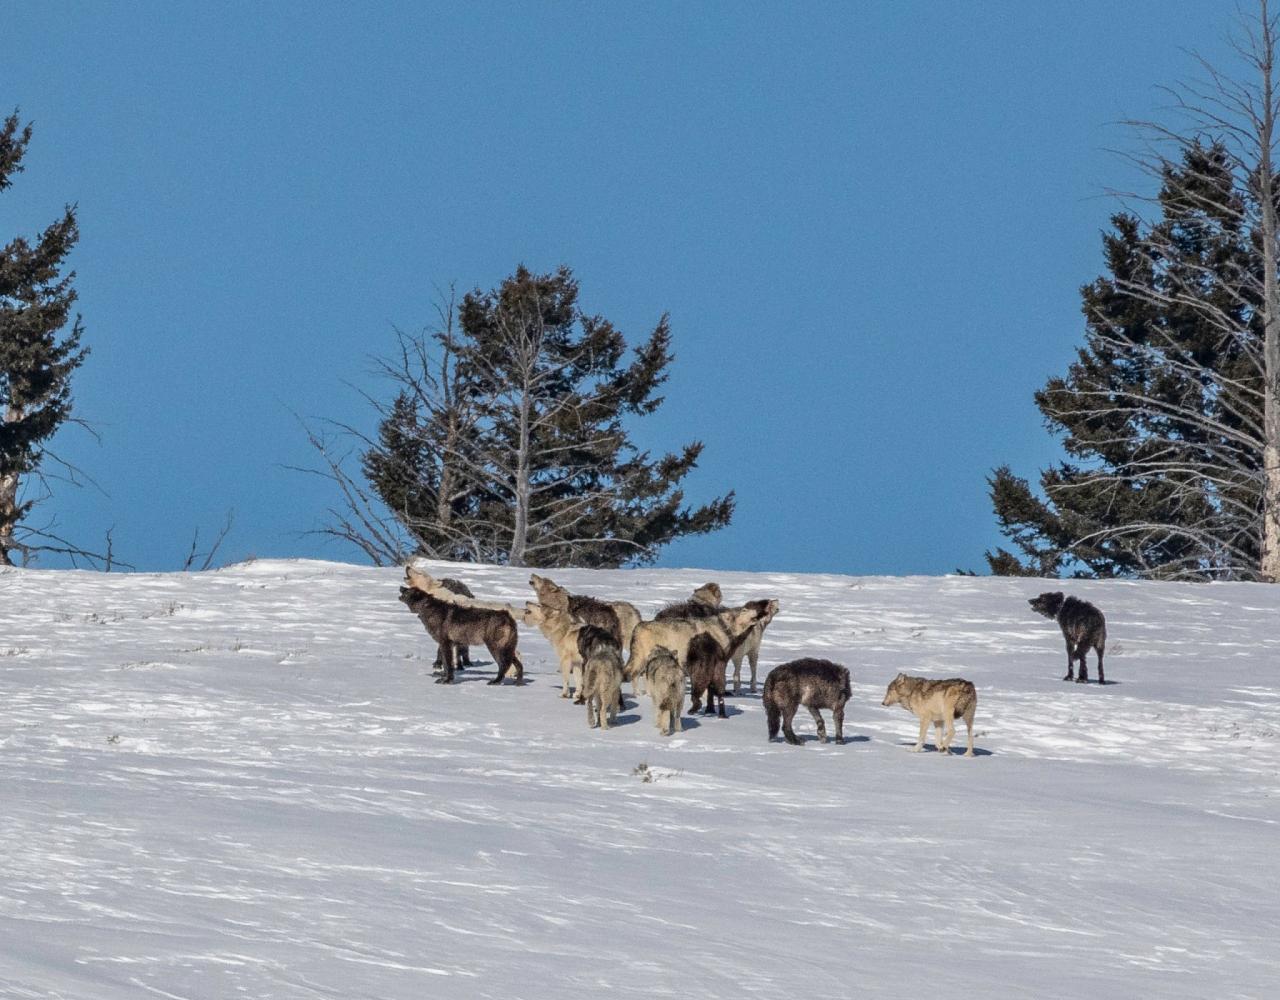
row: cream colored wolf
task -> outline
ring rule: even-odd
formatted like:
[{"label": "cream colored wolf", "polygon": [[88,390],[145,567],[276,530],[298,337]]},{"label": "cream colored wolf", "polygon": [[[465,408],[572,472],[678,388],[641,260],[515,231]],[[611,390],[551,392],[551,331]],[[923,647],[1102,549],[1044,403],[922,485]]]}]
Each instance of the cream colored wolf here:
[{"label": "cream colored wolf", "polygon": [[889,684],[882,706],[899,704],[915,714],[920,720],[919,738],[912,750],[921,751],[930,722],[936,726],[936,749],[949,755],[951,742],[955,734],[954,719],[964,717],[968,732],[968,748],[964,756],[973,757],[973,724],[977,701],[976,689],[971,682],[958,678],[934,680],[900,674]]},{"label": "cream colored wolf", "polygon": [[[659,619],[680,617],[695,618],[704,617],[723,609],[721,588],[714,582],[708,582],[695,590],[689,600],[677,603],[661,610],[655,617]],[[762,621],[754,626],[748,635],[732,652],[730,659],[733,664],[734,695],[741,694],[741,669],[744,658],[749,662],[751,671],[750,690],[754,694],[757,689],[758,658],[764,630],[769,621]]]},{"label": "cream colored wolf", "polygon": [[579,632],[592,626],[575,620],[567,610],[527,601],[522,618],[524,624],[536,626],[548,640],[559,661],[562,684],[561,698],[569,698],[571,685],[576,691],[576,702],[580,703],[584,700],[582,679],[583,657],[580,651]]},{"label": "cream colored wolf", "polygon": [[683,670],[685,657],[692,639],[703,634],[711,635],[724,650],[733,650],[736,639],[758,622],[768,623],[777,612],[779,605],[777,600],[751,602],[744,607],[719,611],[705,618],[692,619],[678,618],[641,622],[632,633],[629,657],[624,672],[626,679],[634,683],[643,676],[646,661],[659,647],[668,650]]},{"label": "cream colored wolf", "polygon": [[639,611],[632,605],[623,601],[604,601],[584,595],[574,595],[548,578],[533,573],[530,578],[530,585],[535,590],[539,603],[567,611],[576,620],[596,625],[614,634],[620,648],[628,649],[632,632],[641,619]]}]

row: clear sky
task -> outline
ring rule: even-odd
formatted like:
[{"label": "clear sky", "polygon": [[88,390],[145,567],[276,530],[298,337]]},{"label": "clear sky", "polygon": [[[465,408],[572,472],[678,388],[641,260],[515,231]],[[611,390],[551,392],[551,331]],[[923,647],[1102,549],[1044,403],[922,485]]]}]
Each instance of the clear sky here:
[{"label": "clear sky", "polygon": [[1002,461],[1028,476],[1058,455],[1030,398],[1048,375],[1063,371],[1081,337],[1078,287],[1100,273],[1099,231],[1116,205],[1101,192],[1132,180],[1108,149],[1128,141],[1112,121],[1157,113],[1160,85],[1190,74],[1189,47],[1218,59],[1235,5],[1194,0],[871,1],[839,4],[10,3],[0,15],[0,109],[18,108],[37,125],[25,172],[0,199],[0,242],[48,225],[67,201],[77,201],[83,237],[73,258],[90,356],[74,382],[78,414],[94,424],[102,443],[71,427],[54,444],[96,478],[103,491],[63,489],[47,507],[65,533],[93,547],[114,524],[116,552],[144,570],[179,567],[196,527],[213,534],[230,507],[237,521],[218,562],[254,555],[355,559],[358,554],[310,535],[333,496],[324,483],[283,469],[311,459],[293,412],[373,426],[369,407],[348,384],[381,393],[366,359],[392,345],[391,328],[428,325],[437,286],[491,287],[516,266],[575,268],[587,309],[611,317],[636,343],[669,310],[678,354],[663,410],[638,424],[635,438],[654,449],[699,437],[707,448],[688,484],[694,499],[736,488],[739,510],[730,529],[669,547],[663,565],[898,574],[985,568],[981,552],[998,540],[983,477]]}]

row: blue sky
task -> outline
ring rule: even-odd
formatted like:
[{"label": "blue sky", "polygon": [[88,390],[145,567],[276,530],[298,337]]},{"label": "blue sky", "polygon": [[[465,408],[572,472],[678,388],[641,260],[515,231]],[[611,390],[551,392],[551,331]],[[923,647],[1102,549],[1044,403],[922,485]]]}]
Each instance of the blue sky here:
[{"label": "blue sky", "polygon": [[1188,76],[1190,47],[1222,60],[1233,5],[1196,2],[883,2],[852,4],[9,4],[0,36],[0,105],[37,123],[26,171],[0,199],[0,242],[47,225],[66,201],[78,202],[83,237],[73,259],[91,357],[76,378],[77,410],[102,436],[65,429],[54,448],[92,473],[102,490],[63,490],[46,507],[64,532],[92,547],[113,524],[117,553],[145,570],[179,567],[198,525],[207,536],[233,507],[237,522],[218,561],[253,556],[357,557],[310,534],[333,496],[324,483],[284,469],[311,459],[293,413],[372,426],[372,412],[350,385],[380,393],[366,359],[392,345],[391,328],[428,325],[438,286],[491,287],[516,266],[575,268],[587,309],[611,317],[636,343],[669,310],[678,357],[662,411],[637,425],[635,438],[654,449],[699,437],[707,449],[688,486],[694,500],[736,488],[739,512],[729,530],[671,545],[662,565],[900,574],[984,568],[982,551],[998,541],[983,477],[1002,461],[1029,476],[1058,455],[1031,401],[1032,392],[1069,362],[1081,335],[1078,287],[1100,272],[1099,232],[1116,206],[1101,192],[1133,180],[1109,149],[1129,141],[1112,121],[1158,113],[1158,85]]}]

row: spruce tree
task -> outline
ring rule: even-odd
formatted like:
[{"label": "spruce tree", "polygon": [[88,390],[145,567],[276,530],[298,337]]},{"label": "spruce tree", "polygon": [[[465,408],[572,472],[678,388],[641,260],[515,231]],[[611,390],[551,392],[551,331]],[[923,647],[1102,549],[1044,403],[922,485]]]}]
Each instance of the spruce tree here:
[{"label": "spruce tree", "polygon": [[[23,533],[22,523],[36,501],[23,489],[32,477],[39,478],[46,443],[72,414],[71,377],[88,352],[80,346],[82,331],[79,315],[71,322],[71,311],[76,299],[74,272],[64,272],[65,261],[79,237],[75,208],[67,205],[61,217],[45,229],[33,243],[19,235],[0,250],[0,443],[0,564],[12,565],[16,554],[23,558],[44,547]],[[21,125],[16,111],[0,124],[0,193],[8,188],[19,171],[32,134],[31,124]]]},{"label": "spruce tree", "polygon": [[1003,575],[1167,576],[1197,579],[1256,576],[1260,560],[1262,477],[1262,376],[1257,362],[1264,332],[1255,290],[1260,254],[1233,185],[1232,162],[1221,145],[1189,145],[1180,164],[1165,166],[1158,203],[1161,217],[1150,227],[1128,212],[1116,214],[1102,244],[1108,273],[1081,289],[1086,341],[1065,376],[1052,378],[1034,397],[1051,431],[1060,436],[1069,460],[1041,472],[1039,496],[1007,467],[996,468],[988,482],[998,523],[1017,551],[1000,548],[986,554],[992,573]]},{"label": "spruce tree", "polygon": [[678,537],[716,530],[730,522],[733,493],[694,508],[685,504],[681,483],[697,462],[703,445],[695,441],[660,457],[638,451],[630,440],[625,421],[654,412],[664,401],[657,393],[672,362],[670,325],[666,316],[628,359],[625,337],[605,318],[587,313],[579,306],[579,285],[567,266],[540,276],[522,267],[493,290],[468,292],[457,306],[458,334],[437,337],[437,351],[457,361],[448,378],[420,376],[426,365],[395,365],[394,377],[408,388],[384,412],[376,443],[363,456],[364,470],[373,489],[426,554],[534,566],[615,566],[653,561],[661,547]]}]

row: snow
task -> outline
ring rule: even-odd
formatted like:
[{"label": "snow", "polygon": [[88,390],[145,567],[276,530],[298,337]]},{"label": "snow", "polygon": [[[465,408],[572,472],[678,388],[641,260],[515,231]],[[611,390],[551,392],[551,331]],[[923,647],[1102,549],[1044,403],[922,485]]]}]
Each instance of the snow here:
[{"label": "snow", "polygon": [[[487,687],[492,666],[473,667],[453,688],[432,684],[433,643],[396,597],[399,572],[320,562],[260,561],[200,574],[125,575],[19,570],[0,572],[0,780],[0,996],[37,998],[503,998],[821,995],[1134,998],[1262,997],[1280,984],[1280,879],[1276,866],[1280,827],[1280,588],[1241,584],[1055,583],[1100,605],[1109,620],[1108,686],[1063,684],[1065,657],[1057,627],[1025,606],[1045,581],[974,578],[878,578],[669,570],[552,573],[572,590],[631,601],[647,613],[715,578],[729,601],[778,596],[783,608],[765,636],[761,669],[804,654],[833,658],[853,671],[845,746],[817,744],[806,712],[796,717],[803,748],[768,743],[758,695],[728,699],[730,719],[686,717],[683,735],[659,737],[648,700],[631,705],[611,732],[587,729],[584,709],[558,699],[559,672],[540,634],[520,628],[528,685]],[[910,753],[915,718],[879,702],[897,671],[969,678],[978,686],[977,759]],[[480,598],[530,600],[525,570],[431,564],[433,574],[462,576]]]}]

